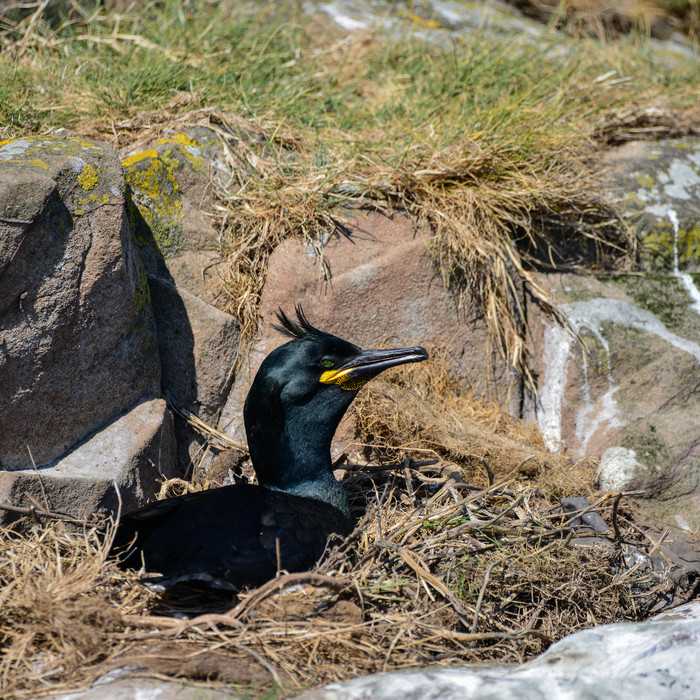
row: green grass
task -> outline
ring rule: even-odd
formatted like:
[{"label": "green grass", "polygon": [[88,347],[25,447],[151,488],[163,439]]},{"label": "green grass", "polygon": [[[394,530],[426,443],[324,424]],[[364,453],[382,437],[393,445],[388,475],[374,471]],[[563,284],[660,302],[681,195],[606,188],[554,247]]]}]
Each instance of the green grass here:
[{"label": "green grass", "polygon": [[[342,131],[346,149],[373,143],[391,143],[399,157],[407,145],[426,140],[438,150],[467,134],[490,141],[504,131],[518,136],[518,148],[511,147],[510,156],[521,159],[542,148],[544,136],[577,136],[588,128],[583,123],[620,103],[656,94],[682,102],[691,98],[700,74],[697,63],[664,68],[651,59],[651,48],[636,35],[607,46],[594,41],[571,43],[567,55],[555,55],[552,40],[526,41],[514,36],[500,41],[476,34],[452,46],[440,47],[420,42],[345,41],[333,27],[308,29],[308,18],[289,10],[236,10],[229,6],[166,0],[122,18],[98,13],[89,20],[39,20],[28,32],[26,22],[12,28],[6,19],[1,63],[0,115],[4,124],[26,134],[49,126],[76,128],[87,122],[107,124],[145,111],[168,108],[177,92],[193,95],[185,110],[205,106],[234,110],[242,116],[277,120],[337,147]],[[632,81],[622,85],[593,84],[595,78],[612,70]]]}]

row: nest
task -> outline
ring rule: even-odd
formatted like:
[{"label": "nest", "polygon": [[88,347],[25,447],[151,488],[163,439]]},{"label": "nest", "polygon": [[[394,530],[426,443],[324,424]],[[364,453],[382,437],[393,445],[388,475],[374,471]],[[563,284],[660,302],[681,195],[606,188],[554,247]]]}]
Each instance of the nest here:
[{"label": "nest", "polygon": [[[289,692],[370,673],[435,663],[450,664],[479,661],[524,661],[569,633],[606,622],[640,618],[673,584],[655,571],[625,565],[625,546],[648,552],[653,546],[635,527],[631,512],[617,507],[614,519],[619,538],[597,536],[600,544],[576,544],[581,533],[547,490],[518,483],[512,476],[482,488],[463,481],[454,465],[432,460],[430,464],[406,460],[402,463],[366,464],[349,469],[346,484],[354,506],[366,511],[350,538],[331,544],[324,559],[311,573],[280,573],[276,579],[231,599],[184,589],[169,597],[159,596],[139,584],[136,573],[119,571],[105,556],[106,547],[95,531],[69,532],[61,521],[34,526],[29,535],[3,530],[0,542],[0,575],[3,587],[0,621],[0,681],[3,698],[35,697],[89,682],[114,667],[135,666],[210,683],[235,683],[240,690],[276,686]],[[593,505],[610,523],[614,499],[604,496]]]},{"label": "nest", "polygon": [[[613,621],[639,619],[672,600],[678,588],[668,571],[648,565],[648,557],[660,544],[637,527],[635,514],[618,498],[592,492],[592,466],[547,453],[536,430],[492,407],[474,401],[438,363],[422,363],[372,381],[355,408],[360,434],[356,453],[343,464],[343,482],[358,524],[348,539],[330,543],[324,558],[312,572],[285,573],[257,589],[243,591],[235,598],[183,587],[161,596],[142,585],[136,572],[122,571],[106,555],[110,542],[93,527],[53,519],[45,512],[25,515],[22,526],[0,531],[0,695],[7,698],[32,698],[87,685],[111,669],[129,666],[258,695],[271,687],[289,693],[370,673],[433,664],[527,660],[570,632]],[[559,497],[571,493],[586,493],[611,529],[608,533],[582,532],[576,513],[563,513]],[[165,484],[163,494],[194,487],[182,480]]]}]

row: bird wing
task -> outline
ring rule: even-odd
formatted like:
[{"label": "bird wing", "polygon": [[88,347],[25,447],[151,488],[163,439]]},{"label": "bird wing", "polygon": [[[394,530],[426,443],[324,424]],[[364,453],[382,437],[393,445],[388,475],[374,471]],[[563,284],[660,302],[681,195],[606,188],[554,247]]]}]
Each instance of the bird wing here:
[{"label": "bird wing", "polygon": [[161,573],[166,580],[212,580],[235,586],[258,584],[275,576],[278,569],[297,571],[311,568],[323,553],[328,537],[331,533],[346,534],[351,530],[350,522],[340,511],[324,502],[274,491],[255,486],[232,486],[187,495],[157,502],[124,517],[117,532],[112,551],[117,553],[127,547],[121,563],[126,566],[139,567],[143,564],[148,571]]},{"label": "bird wing", "polygon": [[351,529],[350,521],[337,509],[324,502],[313,499],[295,496],[279,492],[266,491],[265,507],[261,513],[259,534],[246,552],[227,560],[227,577],[237,580],[251,575],[253,568],[260,572],[258,581],[272,578],[279,570],[300,571],[311,569],[324,552],[329,536],[333,534],[348,535]]}]

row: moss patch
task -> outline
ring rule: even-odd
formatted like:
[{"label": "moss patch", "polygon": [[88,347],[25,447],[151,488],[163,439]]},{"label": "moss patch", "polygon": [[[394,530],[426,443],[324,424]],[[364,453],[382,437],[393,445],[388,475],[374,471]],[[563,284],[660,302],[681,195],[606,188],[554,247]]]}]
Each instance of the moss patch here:
[{"label": "moss patch", "polygon": [[635,451],[637,459],[645,466],[654,471],[653,476],[659,476],[661,471],[668,467],[671,461],[671,454],[668,447],[663,439],[659,435],[655,425],[649,424],[645,432],[630,432],[626,434],[622,441],[622,446]]},{"label": "moss patch", "polygon": [[[690,308],[691,299],[678,278],[667,274],[653,274],[649,273],[642,276],[623,275],[607,278],[633,298],[635,304],[655,315],[671,331],[683,337],[695,340],[700,339],[700,316]],[[696,285],[700,280],[700,275],[694,275]]]}]

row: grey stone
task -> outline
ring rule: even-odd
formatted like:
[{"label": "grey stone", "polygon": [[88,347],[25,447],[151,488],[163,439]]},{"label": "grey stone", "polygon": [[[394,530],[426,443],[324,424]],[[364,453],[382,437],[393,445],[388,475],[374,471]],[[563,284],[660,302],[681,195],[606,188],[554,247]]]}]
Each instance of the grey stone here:
[{"label": "grey stone", "polygon": [[156,320],[161,360],[163,386],[173,400],[194,413],[207,422],[216,424],[233,379],[240,334],[237,321],[231,316],[200,300],[195,296],[165,280],[151,277],[149,283],[154,304],[158,309]]},{"label": "grey stone", "polygon": [[[537,419],[551,449],[567,448],[572,455],[600,457],[600,487],[612,491],[643,491],[645,512],[691,532],[700,526],[700,316],[692,308],[690,298],[679,289],[671,293],[675,277],[664,278],[664,283],[645,277],[625,277],[604,281],[570,275],[542,276],[543,283],[570,318],[584,344],[581,348],[569,333],[544,319],[535,308],[528,309],[539,378],[539,402],[536,408]],[[666,290],[667,297],[646,294],[649,289]]]},{"label": "grey stone", "polygon": [[87,518],[93,515],[107,515],[118,512],[120,500],[123,512],[129,512],[144,504],[159,488],[164,479],[176,476],[175,448],[172,417],[163,399],[156,399],[141,402],[90,437],[50,467],[0,472],[0,501],[22,506],[32,506],[32,498],[38,505],[51,511],[65,513],[77,518]]},{"label": "grey stone", "polygon": [[189,682],[144,676],[137,668],[120,668],[107,673],[92,684],[89,689],[55,696],[55,700],[233,700],[242,696],[225,689],[213,688]]},{"label": "grey stone", "polygon": [[[591,510],[576,518],[572,523],[573,526],[580,526],[584,524],[596,532],[605,533],[611,530],[597,511]],[[565,512],[570,514],[575,512],[584,510],[590,506],[590,502],[585,497],[566,497],[559,500]]]},{"label": "grey stone", "polygon": [[700,683],[700,602],[693,602],[642,623],[623,623],[607,625],[579,632],[561,640],[535,659],[521,665],[496,665],[485,667],[431,668],[373,675],[304,693],[299,700],[393,700],[400,697],[409,700],[490,700],[494,698],[501,700],[567,700],[574,698],[593,700],[696,700]]},{"label": "grey stone", "polygon": [[223,146],[212,130],[196,128],[160,140],[127,155],[122,161],[125,179],[131,190],[133,224],[136,242],[149,275],[170,280],[180,289],[184,289],[207,303],[214,304],[221,300],[221,287],[217,267],[225,261],[220,253],[217,234],[205,213],[213,211],[215,205],[208,169],[221,158]]},{"label": "grey stone", "polygon": [[486,2],[471,3],[436,0],[418,3],[409,1],[378,3],[371,0],[343,0],[339,2],[308,1],[303,4],[306,12],[323,12],[343,29],[353,31],[357,30],[380,29],[394,36],[403,35],[440,43],[451,41],[477,31],[490,35],[526,35],[541,41],[544,30],[543,25],[525,17],[509,4],[496,0]]},{"label": "grey stone", "polygon": [[35,138],[11,140],[0,146],[0,468],[9,469],[23,468],[52,462],[101,425],[142,398],[158,396],[160,380],[155,330],[147,282],[138,254],[132,245],[121,167],[112,149],[86,140]]}]

